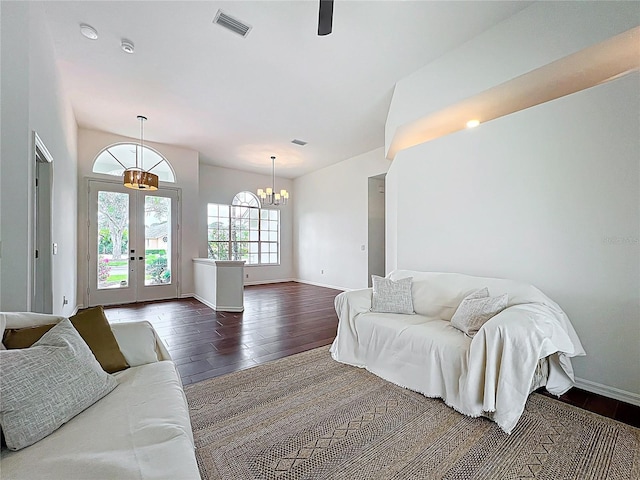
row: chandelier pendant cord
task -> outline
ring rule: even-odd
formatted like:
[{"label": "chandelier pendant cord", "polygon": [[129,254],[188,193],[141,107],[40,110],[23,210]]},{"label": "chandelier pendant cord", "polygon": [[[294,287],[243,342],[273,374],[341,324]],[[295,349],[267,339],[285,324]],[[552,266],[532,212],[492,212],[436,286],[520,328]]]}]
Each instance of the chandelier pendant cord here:
[{"label": "chandelier pendant cord", "polygon": [[140,123],[140,140],[141,138],[140,145],[140,165],[138,165],[137,161],[137,157],[136,160],[136,166],[140,168],[142,168],[143,162],[143,148],[144,150],[143,143],[143,131],[144,119],[146,118],[138,116],[140,117],[137,117],[141,120]]},{"label": "chandelier pendant cord", "polygon": [[272,161],[272,194],[275,195],[275,156],[273,156],[271,157]]},{"label": "chandelier pendant cord", "polygon": [[123,183],[125,187],[138,190],[149,190],[153,191],[158,189],[158,176],[149,171],[145,171],[143,167],[144,143],[143,144],[144,128],[144,121],[148,119],[140,114],[137,118],[140,120],[140,138],[139,153],[137,146],[135,150],[135,167],[125,169],[123,176]]}]

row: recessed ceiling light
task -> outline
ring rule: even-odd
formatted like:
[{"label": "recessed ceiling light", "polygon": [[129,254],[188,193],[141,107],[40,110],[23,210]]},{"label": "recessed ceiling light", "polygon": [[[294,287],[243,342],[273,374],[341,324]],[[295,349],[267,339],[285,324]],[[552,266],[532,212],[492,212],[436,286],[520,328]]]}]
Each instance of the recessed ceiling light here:
[{"label": "recessed ceiling light", "polygon": [[128,54],[133,54],[134,52],[134,45],[131,41],[126,39],[122,39],[121,43],[121,47],[124,52]]},{"label": "recessed ceiling light", "polygon": [[472,128],[477,127],[480,123],[480,121],[476,119],[472,119],[474,120],[469,120],[466,124],[467,128]]},{"label": "recessed ceiling light", "polygon": [[96,40],[98,38],[98,34],[96,30],[91,26],[87,24],[80,24],[80,31],[83,36],[87,38],[92,40]]}]

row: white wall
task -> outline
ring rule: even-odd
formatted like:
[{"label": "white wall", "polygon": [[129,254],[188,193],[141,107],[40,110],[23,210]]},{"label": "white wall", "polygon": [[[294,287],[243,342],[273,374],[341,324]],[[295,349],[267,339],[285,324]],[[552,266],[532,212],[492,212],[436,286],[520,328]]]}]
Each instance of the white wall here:
[{"label": "white wall", "polygon": [[[585,388],[613,387],[629,401],[640,401],[640,146],[639,95],[640,75],[636,74],[481,125],[477,129],[459,132],[399,153],[387,177],[394,176],[399,188],[387,194],[397,196],[397,267],[422,270],[463,272],[476,275],[514,278],[535,284],[562,306],[572,320],[589,356],[573,360],[577,377],[588,382]],[[415,215],[415,205],[422,205],[420,215]]]},{"label": "white wall", "polygon": [[[198,152],[189,149],[151,142],[145,140],[145,144],[161,153],[173,167],[176,177],[176,184],[167,183],[163,186],[180,188],[181,192],[181,204],[180,233],[181,237],[180,260],[180,275],[179,296],[191,296],[194,292],[192,258],[199,256],[199,220],[197,212],[199,212],[198,181],[199,171]],[[80,129],[78,133],[78,170],[79,194],[78,217],[78,247],[79,251],[78,274],[79,299],[85,299],[88,275],[87,253],[88,237],[87,219],[88,211],[87,178],[95,178],[121,181],[121,178],[105,175],[93,174],[92,169],[95,158],[104,148],[113,144],[125,142],[139,143],[139,138],[135,139],[104,132],[86,129]],[[135,122],[135,114],[128,121]],[[145,128],[149,131],[150,125]]]},{"label": "white wall", "polygon": [[640,24],[640,9],[637,2],[571,1],[567,2],[537,2],[400,81],[395,88],[385,128],[385,144],[388,151],[396,128],[408,122],[435,112],[511,79],[623,32]]},{"label": "white wall", "polygon": [[[368,178],[385,173],[391,163],[384,158],[384,149],[380,148],[297,178],[294,182],[296,196],[293,201],[295,211],[294,230],[294,257],[297,261],[297,276],[300,281],[342,289],[366,288],[368,284]],[[361,250],[361,245],[365,245],[365,250]]]},{"label": "white wall", "polygon": [[19,310],[28,309],[28,286],[31,280],[31,266],[28,240],[31,236],[30,222],[25,220],[30,216],[29,182],[31,169],[30,159],[29,96],[29,33],[25,25],[29,25],[28,6],[1,2],[1,21],[0,68],[1,119],[2,123],[0,153],[2,174],[0,191],[2,210],[0,220],[3,234],[2,239],[1,266],[2,288],[0,299],[0,310]]},{"label": "white wall", "polygon": [[[77,126],[70,106],[63,95],[58,72],[54,59],[53,44],[40,6],[29,2],[1,2],[1,75],[2,127],[1,162],[2,248],[0,310],[15,311],[30,309],[28,291],[32,275],[33,236],[32,227],[32,191],[33,167],[32,132],[36,131],[53,157],[52,241],[58,244],[58,254],[54,256],[52,269],[53,313],[67,315],[72,313],[76,305],[76,270],[77,248],[76,237],[77,193],[76,172],[77,154]],[[63,306],[63,296],[69,301]]]},{"label": "white wall", "polygon": [[[198,239],[201,257],[207,258],[207,203],[214,203],[230,205],[236,193],[243,191],[256,192],[258,188],[264,188],[271,185],[272,177],[268,176],[231,169],[200,164],[200,199],[199,214],[200,226]],[[292,180],[276,177],[275,186],[277,190],[285,189],[290,192],[290,200],[288,205],[278,207],[281,213],[280,228],[280,266],[245,266],[245,284],[252,284],[279,281],[288,281],[294,279],[293,250],[293,206],[297,200]]]}]

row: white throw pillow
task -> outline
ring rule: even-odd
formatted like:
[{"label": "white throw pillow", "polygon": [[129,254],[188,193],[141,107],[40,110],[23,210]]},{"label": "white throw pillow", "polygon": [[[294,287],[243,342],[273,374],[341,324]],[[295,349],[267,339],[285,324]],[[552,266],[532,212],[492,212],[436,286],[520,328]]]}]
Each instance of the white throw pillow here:
[{"label": "white throw pillow", "polygon": [[483,325],[491,318],[506,308],[508,301],[507,293],[497,297],[490,297],[487,286],[470,294],[462,300],[451,319],[451,325],[464,333],[469,337],[473,337]]},{"label": "white throw pillow", "polygon": [[7,446],[10,450],[18,450],[34,443],[50,434],[115,388],[118,382],[104,371],[85,342],[67,318],[51,329],[29,348],[0,351],[0,393],[2,400],[0,407],[0,419]]},{"label": "white throw pillow", "polygon": [[411,289],[412,281],[412,276],[396,281],[374,275],[372,275],[373,290],[371,311],[379,313],[389,313],[414,314]]}]

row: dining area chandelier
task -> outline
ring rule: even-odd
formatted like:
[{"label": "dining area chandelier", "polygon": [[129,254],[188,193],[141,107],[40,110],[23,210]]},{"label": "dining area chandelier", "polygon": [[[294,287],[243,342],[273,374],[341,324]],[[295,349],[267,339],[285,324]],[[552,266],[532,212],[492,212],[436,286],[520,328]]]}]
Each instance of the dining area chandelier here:
[{"label": "dining area chandelier", "polygon": [[289,194],[286,189],[281,189],[277,194],[275,187],[275,156],[271,156],[272,164],[272,183],[271,187],[261,188],[257,189],[257,195],[260,199],[263,205],[265,204],[274,205],[284,205],[288,204]]}]

